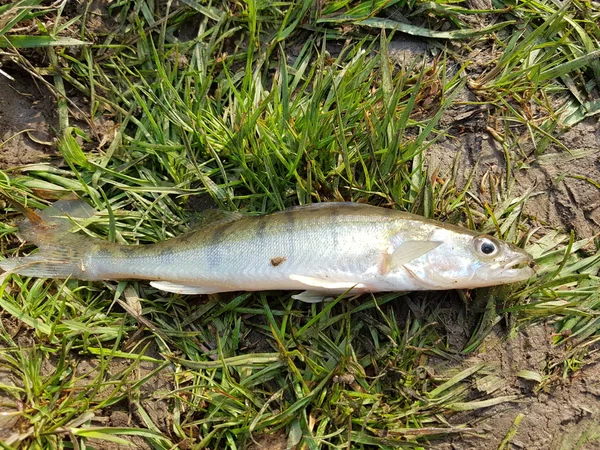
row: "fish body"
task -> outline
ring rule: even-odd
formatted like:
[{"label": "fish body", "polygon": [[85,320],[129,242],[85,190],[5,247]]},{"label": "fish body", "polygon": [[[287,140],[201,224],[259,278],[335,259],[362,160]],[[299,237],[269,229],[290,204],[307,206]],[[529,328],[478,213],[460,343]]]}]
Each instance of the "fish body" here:
[{"label": "fish body", "polygon": [[188,294],[203,294],[232,291],[304,290],[297,298],[308,301],[332,295],[390,291],[435,290],[479,287],[523,281],[532,276],[531,256],[511,244],[462,228],[403,212],[356,203],[325,203],[297,208],[262,216],[232,215],[175,238],[149,245],[120,245],[65,231],[61,217],[77,209],[89,215],[91,211],[78,203],[58,202],[40,214],[40,222],[25,221],[20,234],[40,247],[39,252],[30,256],[0,261],[0,267],[6,271],[29,276],[102,280],[141,279],[164,291]]}]

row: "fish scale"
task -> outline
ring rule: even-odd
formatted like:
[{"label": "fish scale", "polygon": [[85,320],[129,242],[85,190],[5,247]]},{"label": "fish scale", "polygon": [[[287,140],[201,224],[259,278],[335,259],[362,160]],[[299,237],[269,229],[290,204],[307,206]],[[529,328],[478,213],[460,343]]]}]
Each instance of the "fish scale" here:
[{"label": "fish scale", "polygon": [[22,237],[37,244],[40,252],[24,257],[12,258],[0,262],[1,269],[20,275],[91,280],[113,280],[134,279],[149,280],[153,286],[168,292],[188,294],[203,294],[242,290],[304,290],[297,298],[307,301],[343,294],[358,294],[368,292],[472,288],[527,280],[534,272],[527,265],[533,260],[525,251],[503,241],[460,227],[389,209],[354,203],[325,203],[301,207],[262,216],[212,214],[218,216],[195,230],[169,240],[147,245],[128,246],[106,242],[80,233],[70,233],[64,223],[72,213],[92,214],[91,208],[80,201],[61,201],[39,213],[39,220],[30,220],[37,214],[31,211],[19,229]]}]

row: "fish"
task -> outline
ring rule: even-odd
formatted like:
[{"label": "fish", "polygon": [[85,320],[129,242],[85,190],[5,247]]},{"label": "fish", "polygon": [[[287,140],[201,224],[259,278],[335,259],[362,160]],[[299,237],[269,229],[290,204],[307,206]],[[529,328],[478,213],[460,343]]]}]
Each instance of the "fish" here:
[{"label": "fish", "polygon": [[292,297],[311,303],[325,298],[378,292],[469,289],[526,281],[533,275],[532,258],[527,252],[508,242],[455,225],[444,223],[405,212],[361,203],[336,202],[307,205],[265,215],[251,215],[210,210],[202,224],[179,236],[152,244],[130,245],[114,243],[82,233],[74,218],[91,218],[97,211],[82,200],[61,200],[42,210],[26,210],[27,219],[19,225],[19,237],[38,246],[38,251],[28,256],[10,258],[0,261],[0,269],[20,276],[89,280],[147,280],[154,288],[171,293],[194,295],[239,291],[302,290]]}]

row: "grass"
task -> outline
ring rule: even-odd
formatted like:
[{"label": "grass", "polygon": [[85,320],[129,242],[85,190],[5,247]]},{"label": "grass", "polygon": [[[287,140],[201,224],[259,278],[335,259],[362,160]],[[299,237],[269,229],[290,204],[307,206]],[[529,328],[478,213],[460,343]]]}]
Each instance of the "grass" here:
[{"label": "grass", "polygon": [[[320,201],[363,201],[466,224],[525,245],[538,260],[539,273],[528,285],[469,293],[387,294],[315,305],[297,304],[288,293],[242,293],[205,298],[163,294],[144,283],[95,283],[3,277],[0,292],[1,315],[0,396],[10,432],[2,448],[101,448],[107,443],[145,442],[151,448],[257,448],[271,435],[293,449],[422,447],[439,438],[475,432],[452,418],[453,412],[474,411],[519,399],[494,389],[480,391],[476,384],[500,375],[494,365],[464,365],[462,355],[475,352],[498,323],[507,324],[509,334],[540,320],[555,326],[554,344],[567,350],[540,373],[520,374],[544,390],[556,374],[566,377],[585,363],[599,333],[598,241],[550,232],[541,236],[521,210],[532,194],[513,196],[511,171],[543,157],[549,143],[561,143],[558,131],[598,112],[598,63],[592,56],[600,39],[597,5],[574,1],[559,9],[551,1],[493,5],[501,12],[466,10],[451,3],[349,2],[212,3],[181,2],[181,6],[125,0],[109,5],[111,32],[91,28],[92,10],[69,11],[65,2],[43,9],[40,2],[23,1],[2,7],[3,55],[51,89],[58,102],[57,148],[61,158],[0,173],[1,190],[35,208],[75,192],[100,212],[85,225],[90,234],[129,244],[156,242],[181,233],[193,219],[193,210],[212,207],[260,214]],[[456,185],[457,171],[435,175],[426,170],[426,148],[452,134],[443,120],[459,104],[467,85],[500,126],[492,130],[509,160],[506,177],[484,204],[469,185]],[[402,67],[391,59],[390,41],[397,31],[433,39],[434,56]],[[14,242],[17,213],[7,206],[0,228],[5,257],[25,251]],[[464,59],[470,49],[491,47],[497,56],[489,67]],[[457,348],[448,336],[467,315],[472,337]],[[472,14],[498,22],[476,27],[466,18]],[[112,421],[114,411],[127,413],[127,424]],[[519,430],[517,419],[501,447]],[[86,108],[72,98],[86,98]],[[88,118],[85,127],[75,114]]]}]

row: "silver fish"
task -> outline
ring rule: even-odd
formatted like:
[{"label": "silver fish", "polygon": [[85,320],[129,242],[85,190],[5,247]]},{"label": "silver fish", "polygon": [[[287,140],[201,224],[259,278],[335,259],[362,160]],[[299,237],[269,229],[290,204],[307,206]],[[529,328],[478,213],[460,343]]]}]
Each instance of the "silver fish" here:
[{"label": "silver fish", "polygon": [[88,217],[96,211],[83,202],[61,201],[40,212],[30,214],[20,227],[21,236],[37,245],[40,251],[32,255],[0,261],[2,270],[26,276],[96,280],[143,279],[162,291],[185,294],[206,294],[231,291],[304,290],[294,298],[306,301],[316,301],[328,296],[388,291],[440,290],[483,287],[527,280],[533,273],[531,256],[523,250],[493,237],[400,211],[354,203],[321,203],[261,216],[251,216],[233,213],[175,238],[149,245],[119,245],[68,231],[73,222],[64,217]]}]

